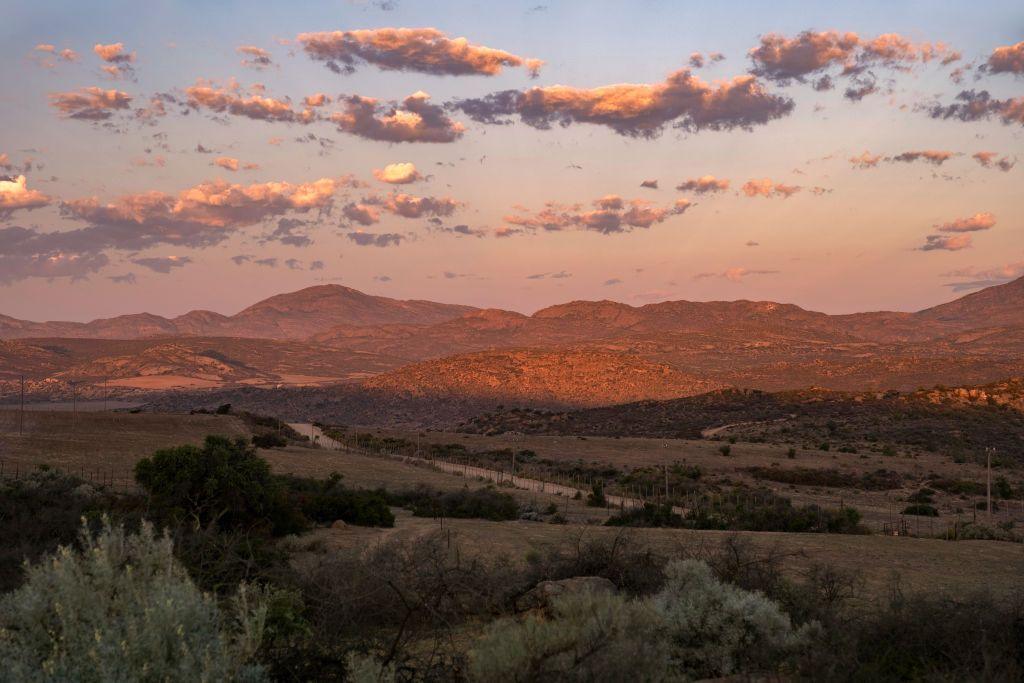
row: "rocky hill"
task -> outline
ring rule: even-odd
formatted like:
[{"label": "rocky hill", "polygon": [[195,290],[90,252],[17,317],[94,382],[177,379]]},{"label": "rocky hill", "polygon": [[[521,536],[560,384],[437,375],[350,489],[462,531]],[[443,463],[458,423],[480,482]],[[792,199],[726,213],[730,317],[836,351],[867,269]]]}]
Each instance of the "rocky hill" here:
[{"label": "rocky hill", "polygon": [[59,337],[66,338],[135,339],[159,336],[229,336],[277,339],[304,339],[338,326],[388,325],[397,323],[427,325],[458,317],[476,309],[472,307],[415,300],[407,301],[369,295],[341,285],[320,285],[289,293],[277,295],[257,303],[232,316],[199,309],[171,319],[147,313],[125,315],[86,323],[62,322],[31,322],[0,315],[0,339]]},{"label": "rocky hill", "polygon": [[683,373],[667,365],[654,363],[626,354],[577,349],[561,351],[522,349],[473,353],[413,364],[367,380],[364,385],[375,390],[415,396],[460,396],[472,399],[502,400],[518,404],[591,406],[624,403],[637,400],[688,396],[716,389],[722,385]]}]

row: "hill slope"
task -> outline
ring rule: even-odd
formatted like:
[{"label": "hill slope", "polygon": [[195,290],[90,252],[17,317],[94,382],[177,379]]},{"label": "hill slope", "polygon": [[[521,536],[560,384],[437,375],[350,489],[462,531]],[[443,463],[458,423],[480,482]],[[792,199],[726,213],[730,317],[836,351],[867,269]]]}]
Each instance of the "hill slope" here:
[{"label": "hill slope", "polygon": [[364,385],[372,389],[419,396],[458,396],[470,399],[485,399],[553,405],[606,405],[646,399],[686,396],[705,392],[721,386],[683,373],[666,365],[653,363],[630,355],[584,350],[552,351],[526,349],[485,352],[455,356],[411,365],[367,380]]},{"label": "hill slope", "polygon": [[31,322],[0,315],[0,338],[10,339],[52,337],[106,339],[134,339],[161,336],[230,336],[278,339],[304,339],[337,326],[385,325],[399,323],[422,325],[432,324],[455,318],[475,310],[468,306],[414,300],[406,301],[370,295],[339,285],[320,285],[271,297],[255,304],[232,316],[225,316],[211,311],[195,310],[172,319],[146,313],[126,315],[84,323],[64,322]]}]

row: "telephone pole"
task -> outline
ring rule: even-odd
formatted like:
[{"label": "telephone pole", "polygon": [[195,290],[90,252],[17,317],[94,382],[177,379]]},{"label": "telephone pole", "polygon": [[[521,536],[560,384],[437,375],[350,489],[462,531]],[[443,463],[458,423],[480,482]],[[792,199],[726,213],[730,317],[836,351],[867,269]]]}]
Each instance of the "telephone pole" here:
[{"label": "telephone pole", "polygon": [[986,499],[987,519],[988,523],[991,527],[992,519],[991,481],[991,456],[993,449],[992,447],[986,447],[987,463]]}]

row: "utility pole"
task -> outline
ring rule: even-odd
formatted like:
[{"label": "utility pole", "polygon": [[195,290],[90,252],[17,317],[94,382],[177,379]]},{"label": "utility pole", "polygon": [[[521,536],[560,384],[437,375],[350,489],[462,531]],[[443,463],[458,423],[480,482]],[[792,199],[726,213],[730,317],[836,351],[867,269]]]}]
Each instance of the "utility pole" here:
[{"label": "utility pole", "polygon": [[991,447],[986,447],[987,463],[986,499],[987,519],[988,523],[991,527],[992,519],[991,481],[991,455],[993,448]]},{"label": "utility pole", "polygon": [[668,504],[669,498],[669,483],[667,467],[667,463],[663,463],[664,467],[665,489],[665,494],[666,504]]},{"label": "utility pole", "polygon": [[19,435],[23,434],[24,420],[24,408],[25,386],[25,380],[24,375],[21,375],[20,386],[20,405],[19,428]]}]

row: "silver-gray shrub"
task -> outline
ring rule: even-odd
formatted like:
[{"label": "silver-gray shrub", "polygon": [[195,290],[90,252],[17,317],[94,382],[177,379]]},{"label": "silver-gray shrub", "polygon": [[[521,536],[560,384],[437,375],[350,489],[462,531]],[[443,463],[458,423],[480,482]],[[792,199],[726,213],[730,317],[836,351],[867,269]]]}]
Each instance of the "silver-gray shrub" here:
[{"label": "silver-gray shrub", "polygon": [[760,671],[776,668],[789,655],[807,643],[813,626],[795,628],[787,614],[775,603],[760,593],[748,591],[718,580],[708,565],[698,560],[677,560],[666,566],[666,583],[662,590],[651,599],[652,608],[661,616],[665,635],[670,642],[674,671],[686,678],[699,678],[727,676],[743,672]]},{"label": "silver-gray shrub", "polygon": [[0,681],[179,681],[265,680],[264,670],[250,662],[261,640],[266,610],[262,593],[242,585],[229,613],[222,612],[213,598],[197,589],[172,554],[172,541],[166,536],[158,536],[147,522],[136,535],[104,522],[104,528],[95,536],[83,527],[79,551],[63,545],[56,553],[27,568],[26,581],[20,588],[0,597]]},{"label": "silver-gray shrub", "polygon": [[505,619],[494,624],[474,645],[469,655],[469,677],[475,681],[623,681],[692,680],[782,670],[790,656],[809,643],[814,625],[796,628],[778,605],[761,594],[718,581],[707,564],[697,560],[677,560],[666,565],[666,582],[662,590],[651,598],[631,600],[623,596],[585,592],[560,596],[553,601],[550,615],[531,614],[521,619]]},{"label": "silver-gray shrub", "polygon": [[469,676],[472,681],[665,681],[669,675],[669,654],[666,640],[659,636],[660,619],[646,602],[633,601],[619,595],[600,593],[583,592],[561,596],[553,601],[551,619],[532,614],[521,621],[506,619],[492,625],[470,653]]}]

